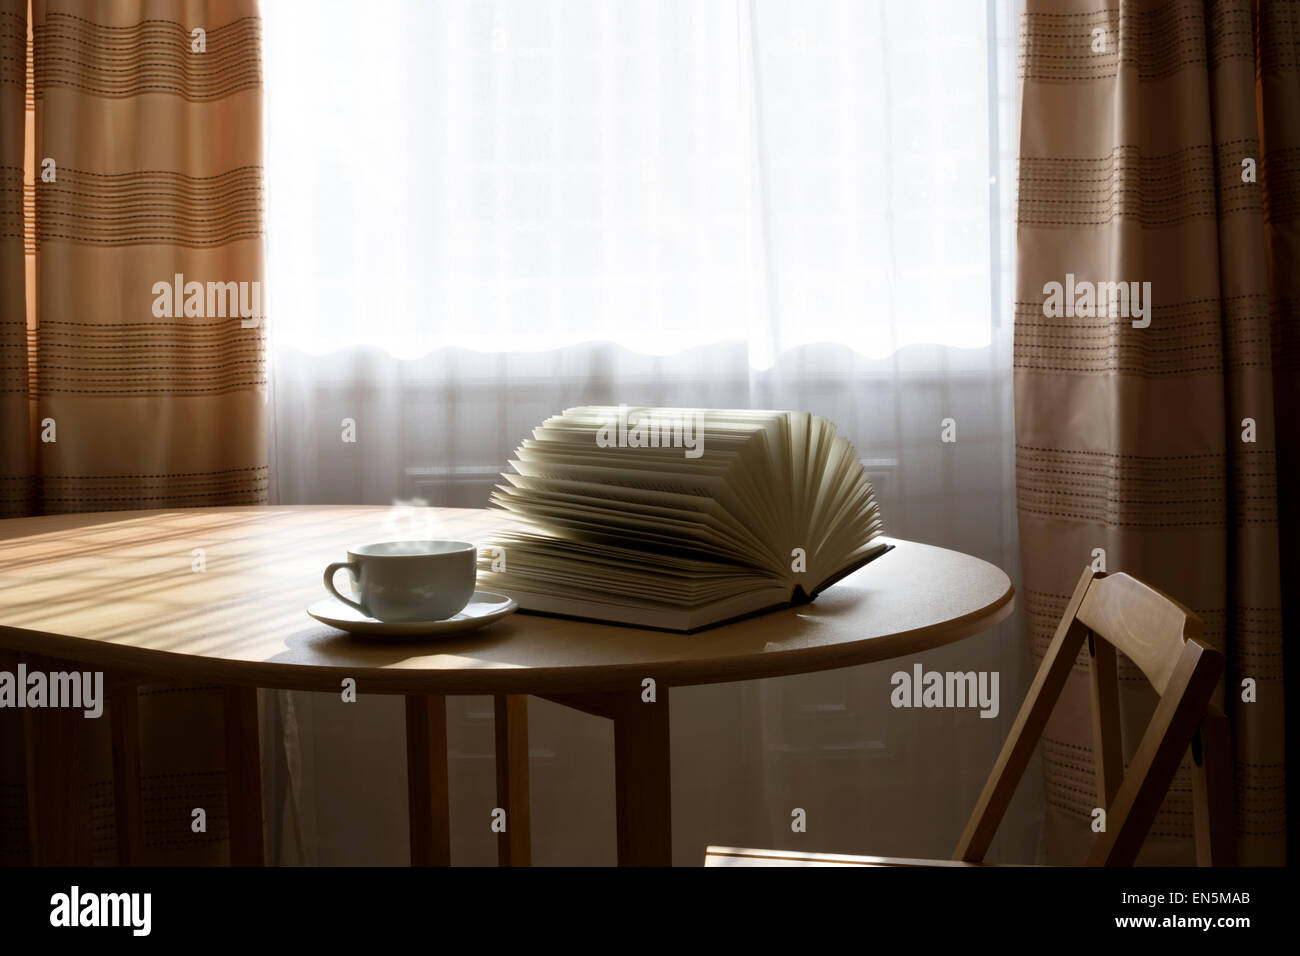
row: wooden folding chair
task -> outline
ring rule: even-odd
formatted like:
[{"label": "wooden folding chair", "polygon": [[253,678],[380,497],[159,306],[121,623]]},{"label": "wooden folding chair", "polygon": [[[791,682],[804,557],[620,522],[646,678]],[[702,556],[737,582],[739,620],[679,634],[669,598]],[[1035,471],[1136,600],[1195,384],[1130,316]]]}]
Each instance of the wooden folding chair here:
[{"label": "wooden folding chair", "polygon": [[[1234,864],[1232,812],[1233,779],[1228,722],[1211,700],[1224,669],[1224,656],[1202,641],[1202,620],[1181,604],[1128,575],[1085,570],[951,860],[940,865],[980,865],[1082,647],[1087,644],[1090,661],[1093,735],[1098,806],[1106,809],[1106,828],[1095,839],[1085,864],[1132,866],[1188,746],[1193,754],[1194,839],[1198,866]],[[1116,649],[1137,665],[1159,695],[1159,703],[1125,773],[1121,748]],[[709,846],[705,866],[766,865],[932,865],[937,861],[792,853]]]}]

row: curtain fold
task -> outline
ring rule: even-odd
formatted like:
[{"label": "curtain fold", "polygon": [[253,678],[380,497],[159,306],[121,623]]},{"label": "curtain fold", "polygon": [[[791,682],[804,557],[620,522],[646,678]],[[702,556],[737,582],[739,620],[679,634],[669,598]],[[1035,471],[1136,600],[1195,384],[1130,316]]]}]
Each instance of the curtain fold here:
[{"label": "curtain fold", "polygon": [[[3,471],[0,475],[0,513],[6,515],[261,503],[267,498],[265,333],[260,297],[264,258],[261,138],[261,29],[257,0],[31,0],[5,0],[0,10],[0,120],[3,124],[0,321],[3,374]],[[220,698],[200,688],[168,684],[143,687],[140,711],[147,863],[219,861],[225,854],[225,785]],[[86,730],[98,738],[87,793],[96,861],[111,862],[116,853],[105,720]],[[208,831],[195,834],[189,824],[195,806],[208,810]],[[195,541],[176,556],[181,573],[189,573]],[[7,853],[22,854],[11,829]],[[28,66],[21,79],[13,55]]]},{"label": "curtain fold", "polygon": [[[1194,609],[1205,620],[1205,637],[1228,656],[1223,698],[1234,729],[1238,840],[1243,863],[1279,863],[1285,858],[1282,567],[1295,591],[1294,535],[1279,538],[1279,517],[1295,506],[1278,500],[1278,487],[1295,486],[1297,333],[1300,325],[1296,195],[1300,186],[1300,22],[1296,3],[1253,0],[1027,1],[1022,23],[1020,176],[1014,360],[1018,506],[1024,579],[1023,599],[1035,657],[1041,657],[1083,566],[1133,573]],[[1086,656],[1081,657],[1043,739],[1050,863],[1077,862],[1084,857],[1094,805]],[[1144,862],[1189,862],[1192,819],[1190,776],[1183,766],[1140,858]],[[1120,670],[1126,750],[1134,748],[1155,699],[1140,672],[1125,660]],[[1098,283],[1129,283],[1125,298]],[[1256,682],[1253,702],[1242,700],[1245,680]]]}]

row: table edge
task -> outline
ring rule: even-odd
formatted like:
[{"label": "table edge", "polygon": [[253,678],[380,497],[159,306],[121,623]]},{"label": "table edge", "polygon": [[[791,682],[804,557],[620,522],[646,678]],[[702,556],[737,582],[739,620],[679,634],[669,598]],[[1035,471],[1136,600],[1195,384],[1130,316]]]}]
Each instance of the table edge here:
[{"label": "table edge", "polygon": [[[922,652],[962,640],[993,627],[1010,616],[1015,606],[1015,586],[1003,572],[1007,579],[1007,590],[994,602],[967,615],[909,631],[775,654],[754,654],[653,664],[635,663],[556,668],[491,668],[432,670],[389,668],[377,670],[279,662],[250,662],[188,655],[0,625],[0,648],[94,666],[118,673],[167,680],[207,681],[224,686],[252,686],[270,689],[338,692],[343,678],[355,678],[358,692],[406,695],[554,694],[638,689],[643,678],[653,677],[660,686],[693,686],[795,675],[879,662]],[[880,653],[871,652],[873,641],[880,645]]]}]

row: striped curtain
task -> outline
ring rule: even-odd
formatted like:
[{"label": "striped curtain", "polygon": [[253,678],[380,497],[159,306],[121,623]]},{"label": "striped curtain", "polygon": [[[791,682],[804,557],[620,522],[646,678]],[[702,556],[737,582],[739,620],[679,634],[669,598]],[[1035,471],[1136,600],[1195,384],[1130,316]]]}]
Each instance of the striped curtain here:
[{"label": "striped curtain", "polygon": [[[1084,565],[1131,573],[1193,608],[1205,621],[1205,637],[1228,655],[1223,697],[1233,728],[1240,861],[1268,865],[1284,861],[1283,622],[1295,626],[1295,603],[1283,608],[1282,573],[1296,591],[1295,505],[1277,490],[1297,487],[1297,374],[1300,358],[1300,5],[1292,0],[1027,0],[1021,31],[1022,105],[1014,362],[1018,500],[1026,612],[1034,654],[1041,657]],[[1095,805],[1086,657],[1081,658],[1043,739],[1049,863],[1082,861]],[[1184,765],[1153,827],[1140,863],[1191,862],[1192,803],[1189,770]],[[1155,697],[1135,666],[1121,664],[1125,746],[1131,756]],[[1108,287],[1089,304],[1085,297],[1102,282],[1128,283],[1129,303]]]},{"label": "striped curtain", "polygon": [[[260,503],[267,501],[266,399],[261,141],[261,43],[256,0],[0,0],[0,516]],[[225,822],[220,699],[197,688],[150,686],[140,693],[146,852],[151,863],[223,859]],[[105,731],[87,791],[97,861],[116,856]],[[4,767],[6,822],[21,817],[21,786],[11,762]],[[3,851],[12,858],[24,854],[21,828],[5,824]],[[208,833],[192,833],[189,812],[200,805],[209,810]]]}]

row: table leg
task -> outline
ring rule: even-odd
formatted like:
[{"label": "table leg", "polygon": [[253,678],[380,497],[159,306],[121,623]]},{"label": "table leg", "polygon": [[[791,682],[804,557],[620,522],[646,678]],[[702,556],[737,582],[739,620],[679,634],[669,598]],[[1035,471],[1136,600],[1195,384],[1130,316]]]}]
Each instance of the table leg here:
[{"label": "table leg", "polygon": [[672,866],[670,758],[668,694],[665,689],[661,700],[653,703],[641,702],[639,695],[622,694],[614,715],[618,848],[618,858],[620,866]]},{"label": "table leg", "polygon": [[618,861],[620,866],[672,866],[670,743],[670,720],[668,688],[661,685],[657,702],[642,701],[639,689],[610,693],[585,693],[545,695],[545,699],[591,714],[611,719],[614,723]]},{"label": "table leg", "polygon": [[498,806],[506,811],[506,831],[498,835],[498,857],[500,866],[529,866],[531,862],[530,810],[527,717],[527,695],[495,695],[495,750]]},{"label": "table leg", "polygon": [[[26,846],[9,858],[0,855],[0,865],[34,865],[34,859],[29,830],[30,824],[27,811],[26,771],[25,767],[20,771],[15,767],[16,777],[13,782],[18,789],[14,803],[0,797],[0,829],[16,833],[21,830],[27,838]],[[22,714],[12,709],[0,710],[0,759],[25,759],[25,724]],[[6,648],[0,648],[0,670],[16,674],[19,657],[17,653]]]},{"label": "table leg", "polygon": [[225,738],[227,761],[226,777],[229,798],[230,862],[232,866],[264,866],[264,846],[261,783],[260,742],[257,688],[251,687],[229,687],[224,689]]},{"label": "table leg", "polygon": [[114,676],[108,692],[108,715],[112,745],[114,802],[118,851],[118,866],[137,866],[143,863],[143,811],[140,770],[139,714],[139,685],[135,680]]},{"label": "table leg", "polygon": [[[88,766],[89,749],[88,724],[82,711],[71,707],[23,711],[25,746],[30,859],[36,866],[84,866],[92,863]],[[30,657],[26,662],[29,670],[57,671],[59,665]]]},{"label": "table leg", "polygon": [[408,799],[410,830],[410,861],[412,866],[450,866],[450,808],[449,803],[446,701],[444,696],[407,695],[406,700]]}]

